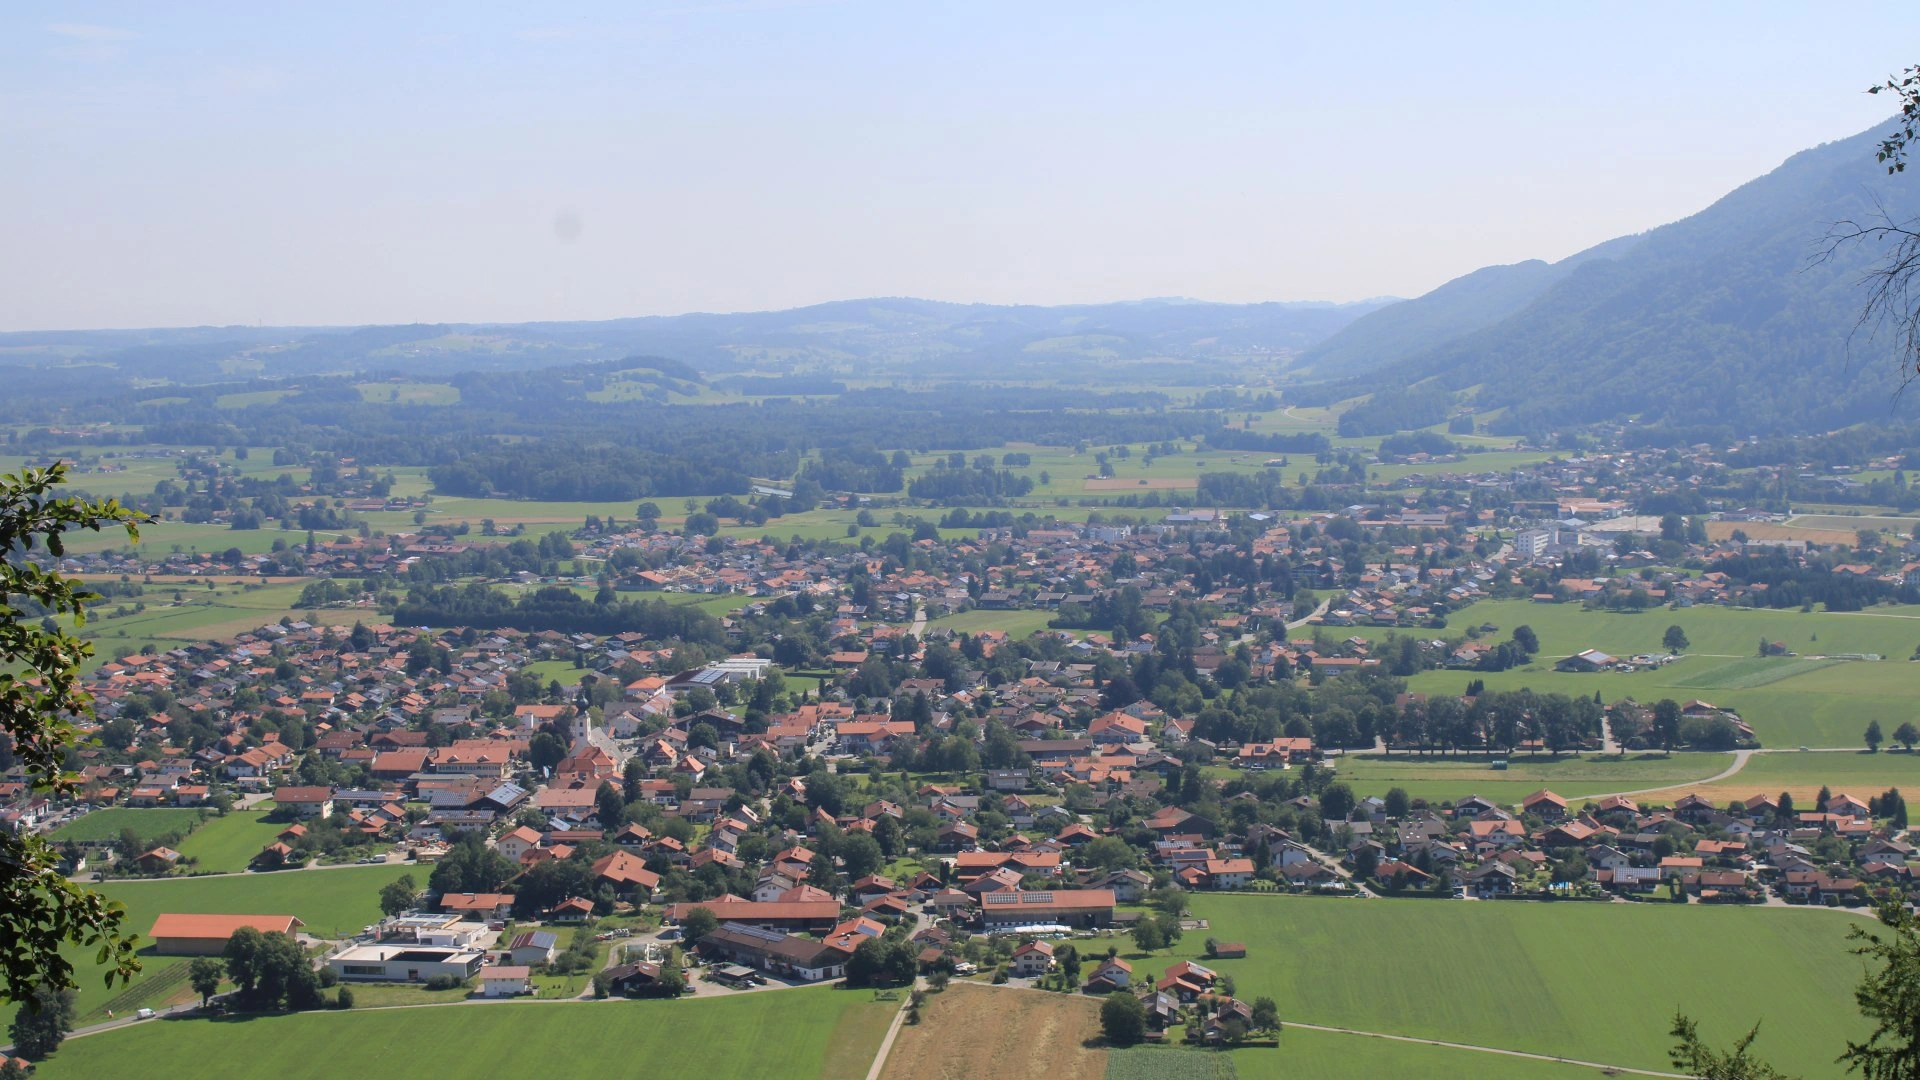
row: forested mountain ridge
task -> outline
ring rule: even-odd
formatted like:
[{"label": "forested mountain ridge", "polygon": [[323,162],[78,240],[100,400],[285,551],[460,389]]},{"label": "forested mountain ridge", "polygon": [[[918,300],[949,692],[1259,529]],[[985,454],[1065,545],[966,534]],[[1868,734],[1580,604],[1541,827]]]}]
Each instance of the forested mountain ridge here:
[{"label": "forested mountain ridge", "polygon": [[99,394],[140,385],[200,385],[246,378],[293,378],[323,374],[436,377],[475,371],[522,371],[647,355],[670,357],[708,375],[750,371],[772,376],[894,376],[913,379],[1055,378],[1064,382],[1113,381],[1115,364],[1133,364],[1136,381],[1190,381],[1195,363],[1296,354],[1391,300],[1327,303],[1224,304],[1163,300],[1052,307],[950,303],[912,299],[884,298],[833,302],[785,311],[645,317],[602,321],[304,328],[212,327],[147,330],[0,333],[0,365],[50,391],[69,384]]},{"label": "forested mountain ridge", "polygon": [[[1873,158],[1882,131],[1877,129],[1795,155],[1775,170],[1742,186],[1701,212],[1580,261],[1517,311],[1406,357],[1392,352],[1397,342],[1382,338],[1383,368],[1294,394],[1294,401],[1328,401],[1372,391],[1383,385],[1412,388],[1350,414],[1343,430],[1355,435],[1430,424],[1435,412],[1505,410],[1492,420],[1494,431],[1535,433],[1567,425],[1625,419],[1667,428],[1725,428],[1737,434],[1818,430],[1912,414],[1913,403],[1892,399],[1899,380],[1890,352],[1853,331],[1866,294],[1857,284],[1880,252],[1866,245],[1849,246],[1822,261],[1823,239],[1835,221],[1877,217],[1882,208],[1897,221],[1920,216],[1920,187],[1911,176],[1888,176]],[[1471,325],[1480,294],[1457,281],[1414,303],[1447,301],[1446,319]],[[1346,347],[1330,339],[1322,353]]]},{"label": "forested mountain ridge", "polygon": [[1421,297],[1392,304],[1367,314],[1304,353],[1295,366],[1324,378],[1339,378],[1418,357],[1438,343],[1451,341],[1519,312],[1587,260],[1617,256],[1638,241],[1638,235],[1611,240],[1552,264],[1541,260],[1485,267],[1447,282]]}]

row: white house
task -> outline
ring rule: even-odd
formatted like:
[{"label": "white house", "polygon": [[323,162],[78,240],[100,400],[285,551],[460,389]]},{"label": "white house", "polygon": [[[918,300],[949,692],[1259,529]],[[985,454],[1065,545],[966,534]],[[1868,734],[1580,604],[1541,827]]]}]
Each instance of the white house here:
[{"label": "white house", "polygon": [[1044,941],[1034,941],[1020,947],[1012,954],[1011,963],[1012,974],[1022,977],[1035,977],[1045,974],[1052,967],[1054,960],[1052,945]]},{"label": "white house", "polygon": [[480,972],[483,996],[491,998],[516,996],[531,993],[530,968],[518,965],[495,965],[482,968]]}]

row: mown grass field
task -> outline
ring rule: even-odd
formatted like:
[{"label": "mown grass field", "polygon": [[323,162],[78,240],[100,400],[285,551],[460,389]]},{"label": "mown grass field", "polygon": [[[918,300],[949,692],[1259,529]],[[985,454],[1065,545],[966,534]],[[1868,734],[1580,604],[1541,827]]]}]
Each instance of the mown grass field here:
[{"label": "mown grass field", "polygon": [[158,914],[167,913],[295,914],[306,923],[306,932],[320,937],[349,934],[379,920],[378,891],[382,886],[408,872],[423,884],[430,867],[398,865],[350,867],[253,874],[217,875],[145,881],[112,881],[99,888],[104,894],[127,905],[129,927],[144,935]]},{"label": "mown grass field", "polygon": [[1701,669],[1690,669],[1686,675],[1670,683],[1677,687],[1703,689],[1747,689],[1767,685],[1827,667],[1848,662],[1834,659],[1796,659],[1764,658],[1755,656],[1736,660],[1730,660]]},{"label": "mown grass field", "polygon": [[1392,787],[1404,788],[1412,798],[1446,803],[1477,794],[1508,806],[1543,788],[1573,800],[1595,794],[1679,784],[1716,775],[1732,764],[1732,754],[1676,752],[1670,759],[1659,754],[1629,754],[1618,757],[1591,755],[1556,758],[1514,755],[1505,770],[1494,770],[1487,755],[1451,758],[1397,752],[1391,755],[1349,754],[1333,760],[1338,774],[1359,796],[1383,795]]},{"label": "mown grass field", "polygon": [[1887,733],[1913,716],[1912,702],[1920,671],[1901,661],[1849,662],[1756,688],[1711,690],[1684,685],[1688,679],[1720,663],[1710,658],[1690,658],[1656,671],[1634,673],[1562,674],[1541,665],[1499,673],[1429,670],[1408,680],[1411,690],[1433,694],[1460,694],[1476,678],[1495,691],[1523,689],[1590,697],[1597,692],[1608,702],[1630,697],[1646,703],[1668,697],[1683,703],[1695,699],[1737,710],[1767,747],[1860,747],[1867,722],[1877,719]]},{"label": "mown grass field", "polygon": [[[1853,613],[1698,606],[1684,609],[1656,609],[1637,614],[1585,610],[1580,604],[1538,604],[1523,600],[1479,601],[1449,616],[1448,634],[1457,634],[1469,626],[1491,623],[1500,629],[1492,638],[1503,639],[1519,624],[1531,625],[1541,639],[1541,659],[1557,659],[1592,647],[1618,656],[1661,651],[1662,636],[1670,625],[1680,625],[1690,640],[1688,655],[1734,659],[1757,658],[1759,640],[1780,641],[1803,656],[1845,653],[1877,653],[1903,662],[1920,642],[1920,610],[1896,606]],[[1342,636],[1384,637],[1385,628],[1328,628]]]},{"label": "mown grass field", "polygon": [[582,675],[587,673],[588,669],[578,668],[569,660],[552,660],[540,661],[525,665],[522,669],[538,676],[543,687],[553,681],[557,681],[563,686],[573,686],[578,684]]},{"label": "mown grass field", "polygon": [[[255,530],[234,530],[223,524],[158,521],[140,526],[140,537],[137,544],[129,541],[124,531],[120,529],[71,533],[65,537],[67,550],[76,554],[115,550],[133,550],[146,559],[159,559],[176,552],[223,552],[236,546],[247,554],[269,553],[276,539],[288,545],[304,545],[306,532],[269,527]],[[76,486],[100,494],[99,490],[76,480]],[[322,534],[318,539],[322,542],[332,539],[334,534]]]},{"label": "mown grass field", "polygon": [[192,869],[199,872],[235,873],[246,869],[254,857],[286,827],[285,823],[271,822],[263,812],[251,810],[234,810],[224,816],[213,818],[185,840],[177,849],[184,855],[195,859]]},{"label": "mown grass field", "polygon": [[1497,450],[1485,452],[1462,454],[1459,461],[1372,465],[1368,468],[1370,479],[1377,483],[1384,483],[1416,475],[1426,477],[1481,474],[1491,472],[1501,472],[1547,461],[1558,455],[1549,451],[1527,451]]},{"label": "mown grass field", "polygon": [[1012,639],[1023,639],[1037,631],[1046,629],[1053,613],[1045,611],[976,609],[932,620],[928,624],[929,629],[945,629],[957,632],[974,633],[985,630],[1005,631]]},{"label": "mown grass field", "polygon": [[[111,659],[116,648],[136,650],[147,644],[164,653],[183,644],[222,639],[272,623],[294,611],[303,585],[298,581],[271,585],[232,584],[217,582],[213,589],[192,585],[152,586],[143,597],[112,600],[94,605],[78,636],[93,643],[96,654],[90,667]],[[351,624],[356,618],[380,622],[378,614],[345,610],[316,612],[321,622]],[[110,612],[123,605],[131,609],[135,600],[146,603],[146,610],[112,618]],[[177,591],[182,599],[177,603],[172,599]]]},{"label": "mown grass field", "polygon": [[695,606],[717,617],[725,616],[755,603],[757,598],[738,594],[728,594],[712,595],[696,593],[660,593],[656,594],[643,594],[637,597],[622,597],[661,601],[678,606]]},{"label": "mown grass field", "polygon": [[1859,530],[1892,531],[1904,536],[1911,536],[1916,528],[1920,526],[1920,519],[1912,517],[1890,516],[1861,516],[1838,514],[1799,514],[1786,521],[1789,526],[1815,529],[1861,531]]},{"label": "mown grass field", "polygon": [[50,834],[50,839],[55,842],[70,840],[84,842],[117,840],[123,829],[130,829],[144,842],[151,842],[154,838],[173,833],[188,833],[200,824],[200,810],[187,808],[137,808],[116,806],[96,810]]},{"label": "mown grass field", "polygon": [[[1291,1080],[1364,1080],[1385,1077],[1417,1077],[1423,1080],[1594,1080],[1601,1072],[1581,1067],[1436,1046],[1293,1028],[1283,1028],[1280,1048],[1249,1048],[1228,1053],[1241,1080],[1285,1077]],[[1162,1074],[1172,1080],[1191,1075],[1182,1071]],[[1160,1052],[1206,1055],[1212,1052],[1175,1050]]]},{"label": "mown grass field", "polygon": [[[1485,640],[1504,640],[1517,625],[1531,625],[1541,640],[1541,652],[1532,666],[1505,672],[1428,671],[1410,679],[1411,689],[1429,693],[1459,693],[1475,678],[1500,691],[1523,688],[1591,697],[1597,691],[1607,702],[1629,697],[1645,702],[1667,697],[1683,702],[1697,698],[1738,710],[1767,746],[1859,746],[1867,722],[1877,719],[1888,733],[1913,715],[1912,700],[1920,685],[1920,669],[1906,661],[1920,642],[1920,615],[1897,607],[1850,614],[1706,607],[1631,614],[1587,611],[1575,604],[1535,604],[1524,601],[1486,601],[1454,613],[1448,633],[1488,623],[1500,628]],[[1658,651],[1666,628],[1679,624],[1691,641],[1685,658],[1664,668],[1636,673],[1563,674],[1552,670],[1555,660],[1590,647],[1619,656]],[[1757,655],[1761,639],[1782,642],[1801,657],[1762,659]],[[1377,641],[1389,633],[1383,628],[1329,628],[1338,636],[1360,635]],[[1877,653],[1883,660],[1822,662],[1809,657]]]},{"label": "mown grass field", "polygon": [[957,981],[942,993],[929,996],[920,1024],[902,1026],[888,1057],[881,1080],[924,1080],[966,1077],[1025,1078],[1101,1077],[1107,1073],[1108,1052],[1097,1043],[1099,1001],[1088,996],[1038,992]]},{"label": "mown grass field", "polygon": [[1809,808],[1823,785],[1835,793],[1848,793],[1864,800],[1895,787],[1909,794],[1920,790],[1920,755],[1884,749],[1876,755],[1866,752],[1785,752],[1754,754],[1739,773],[1715,785],[1678,785],[1669,791],[1645,797],[1658,802],[1693,790],[1719,804],[1757,794],[1791,793],[1798,804]]},{"label": "mown grass field", "polygon": [[273,404],[299,391],[291,388],[221,394],[215,398],[215,407],[223,409],[240,409],[258,405]]},{"label": "mown grass field", "polygon": [[156,1021],[68,1042],[36,1073],[43,1080],[60,1080],[134,1074],[153,1080],[238,1080],[269,1076],[292,1080],[432,1072],[443,1075],[556,1075],[625,1074],[726,1077],[741,1080],[834,1080],[864,1076],[896,1004],[873,1002],[867,993],[806,989],[677,1002],[624,1002],[540,1005],[526,1003],[314,1013],[253,1019]]},{"label": "mown grass field", "polygon": [[459,389],[451,384],[404,381],[387,381],[356,384],[365,402],[377,404],[422,405],[444,406],[458,404],[461,398]]},{"label": "mown grass field", "polygon": [[[1709,1040],[1724,1046],[1757,1021],[1764,1022],[1757,1050],[1787,1071],[1812,1076],[1839,1075],[1831,1063],[1847,1039],[1865,1032],[1850,997],[1859,969],[1844,940],[1852,917],[1825,911],[1610,904],[1563,904],[1201,895],[1194,898],[1192,911],[1212,924],[1206,932],[1189,932],[1174,950],[1133,961],[1136,978],[1155,976],[1177,958],[1200,957],[1205,936],[1247,943],[1247,959],[1208,962],[1234,978],[1241,998],[1272,996],[1285,1020],[1520,1050],[1647,1069],[1665,1069],[1672,1013],[1679,1007],[1697,1019]],[[1461,1073],[1501,1076],[1492,1060],[1463,1062]],[[1368,1074],[1325,1070],[1328,1077]]]}]

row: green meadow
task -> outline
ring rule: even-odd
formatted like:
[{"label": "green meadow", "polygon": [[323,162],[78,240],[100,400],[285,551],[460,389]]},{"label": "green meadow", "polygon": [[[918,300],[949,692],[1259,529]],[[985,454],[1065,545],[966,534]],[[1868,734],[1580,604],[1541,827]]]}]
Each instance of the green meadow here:
[{"label": "green meadow", "polygon": [[[1379,1077],[1416,1077],[1427,1080],[1592,1080],[1602,1073],[1583,1067],[1466,1050],[1347,1034],[1284,1027],[1279,1048],[1245,1048],[1228,1054],[1238,1077],[1247,1080],[1284,1077],[1288,1080],[1368,1080]],[[1161,1076],[1176,1078],[1192,1075],[1176,1057]],[[1159,1055],[1210,1055],[1210,1050],[1167,1049],[1148,1052]],[[1109,1080],[1116,1080],[1110,1069]]]},{"label": "green meadow", "polygon": [[1718,804],[1756,794],[1791,793],[1798,804],[1810,807],[1822,786],[1836,793],[1849,793],[1864,800],[1895,787],[1908,794],[1920,790],[1920,755],[1884,748],[1877,754],[1860,751],[1769,752],[1753,755],[1738,773],[1714,785],[1681,785],[1656,797],[1681,794],[1693,789]]},{"label": "green meadow", "polygon": [[458,404],[461,398],[459,389],[451,384],[407,381],[382,381],[356,384],[365,402],[377,404],[444,406]]},{"label": "green meadow", "polygon": [[1496,770],[1487,756],[1440,757],[1397,752],[1391,755],[1349,754],[1332,760],[1338,775],[1361,796],[1382,795],[1394,786],[1405,789],[1411,798],[1450,803],[1476,794],[1510,806],[1543,787],[1571,800],[1609,792],[1677,785],[1719,774],[1732,763],[1733,755],[1725,753],[1630,754],[1617,757],[1594,755],[1554,757],[1514,755],[1504,770]]},{"label": "green meadow", "polygon": [[[1504,640],[1517,625],[1530,625],[1540,637],[1541,651],[1533,665],[1500,673],[1441,670],[1424,672],[1409,680],[1412,690],[1429,693],[1459,693],[1476,678],[1492,689],[1520,689],[1640,701],[1700,699],[1737,710],[1767,746],[1859,747],[1867,722],[1878,719],[1886,733],[1915,715],[1911,702],[1920,686],[1920,671],[1906,661],[1920,642],[1920,615],[1898,608],[1851,613],[1704,607],[1633,614],[1585,610],[1578,604],[1541,604],[1512,600],[1480,602],[1450,615],[1448,636],[1485,623],[1499,628],[1483,640]],[[1669,626],[1680,625],[1691,641],[1685,658],[1661,669],[1630,673],[1569,674],[1551,670],[1558,659],[1591,647],[1617,656],[1660,651],[1662,637]],[[1333,635],[1383,639],[1390,630],[1365,627],[1327,629]],[[1800,657],[1759,658],[1762,639],[1783,643]],[[1878,661],[1819,659],[1813,657],[1873,653],[1884,657]]]},{"label": "green meadow", "polygon": [[[1761,639],[1780,642],[1803,656],[1845,653],[1875,653],[1904,662],[1920,643],[1920,610],[1894,607],[1847,613],[1703,606],[1681,609],[1656,609],[1637,614],[1586,610],[1578,603],[1544,604],[1520,600],[1487,600],[1451,613],[1447,635],[1457,635],[1467,627],[1490,623],[1499,629],[1488,639],[1504,639],[1518,624],[1530,625],[1540,637],[1543,663],[1591,648],[1620,656],[1659,651],[1666,628],[1678,624],[1690,638],[1689,657],[1757,658]],[[1385,637],[1386,628],[1327,628],[1338,636]]]},{"label": "green meadow", "polygon": [[131,829],[142,842],[151,842],[154,838],[174,833],[190,833],[200,824],[200,810],[188,808],[139,808],[115,806],[96,810],[77,820],[64,825],[49,836],[56,843],[68,840],[84,842],[117,840],[123,830]]},{"label": "green meadow", "polygon": [[1385,483],[1411,476],[1424,477],[1470,475],[1493,472],[1501,472],[1550,460],[1558,455],[1550,451],[1493,450],[1485,452],[1462,454],[1458,461],[1374,465],[1369,467],[1369,476],[1375,483]]},{"label": "green meadow", "polygon": [[[1672,1014],[1679,1008],[1698,1020],[1709,1040],[1724,1046],[1758,1021],[1763,1025],[1756,1050],[1785,1070],[1811,1076],[1839,1075],[1831,1063],[1847,1039],[1866,1030],[1851,1001],[1860,966],[1848,953],[1845,934],[1854,917],[1821,910],[1712,908],[1697,906],[1500,902],[1200,895],[1191,904],[1210,929],[1190,932],[1173,950],[1133,961],[1136,977],[1153,976],[1177,958],[1200,958],[1205,936],[1247,944],[1248,958],[1205,962],[1235,979],[1240,998],[1272,996],[1285,1020],[1577,1058],[1643,1069],[1665,1070]],[[1464,1075],[1503,1075],[1491,1058],[1455,1066]],[[1413,1051],[1341,1043],[1342,1052],[1379,1051],[1385,1063]],[[1331,1066],[1307,1075],[1358,1076]],[[1260,1053],[1248,1050],[1238,1064],[1256,1064]]]},{"label": "green meadow", "polygon": [[1040,630],[1045,630],[1053,614],[1048,611],[975,609],[929,621],[928,628],[971,633],[992,630],[1005,631],[1012,639],[1023,639]]},{"label": "green meadow", "polygon": [[[149,586],[145,595],[135,598],[118,598],[94,604],[79,636],[95,644],[94,666],[111,658],[117,648],[136,650],[148,644],[163,652],[184,644],[221,639],[271,623],[294,611],[303,583],[291,582],[271,585],[217,583],[211,590],[202,585],[158,584]],[[353,621],[355,613],[346,610],[322,613],[323,621]],[[136,602],[146,604],[146,610],[121,616],[111,614],[118,607],[132,608]]]},{"label": "green meadow", "polygon": [[235,873],[247,869],[253,858],[287,826],[283,823],[269,821],[265,813],[254,810],[234,810],[226,815],[212,819],[186,839],[177,850],[195,860],[191,870],[203,873]]},{"label": "green meadow", "polygon": [[728,1077],[737,1080],[807,1080],[864,1077],[897,1004],[874,1002],[870,994],[821,988],[758,993],[674,1002],[524,1003],[313,1013],[242,1019],[156,1021],[67,1042],[36,1074],[43,1080],[66,1080],[134,1072],[154,1080],[220,1080],[274,1076],[286,1080],[431,1071],[450,1074],[525,1075],[625,1074]]},{"label": "green meadow", "polygon": [[144,936],[159,913],[292,914],[306,922],[306,931],[317,936],[339,936],[353,933],[379,920],[378,891],[384,885],[409,872],[423,885],[431,867],[397,864],[174,878],[155,880],[111,881],[99,887],[103,894],[124,904],[128,911],[127,926]]},{"label": "green meadow", "polygon": [[[303,920],[307,932],[321,937],[351,934],[379,920],[378,890],[407,872],[423,885],[431,867],[394,865],[125,881],[113,881],[97,886],[99,893],[126,906],[125,930],[144,939],[160,913],[291,914]],[[88,951],[70,946],[62,951],[74,962],[80,991],[77,1009],[81,1025],[101,1019],[110,1007],[116,1014],[164,1003],[182,992],[184,967],[180,958],[141,952],[143,969],[129,985],[104,989]],[[0,1007],[0,1020],[11,1019],[12,1006]]]}]

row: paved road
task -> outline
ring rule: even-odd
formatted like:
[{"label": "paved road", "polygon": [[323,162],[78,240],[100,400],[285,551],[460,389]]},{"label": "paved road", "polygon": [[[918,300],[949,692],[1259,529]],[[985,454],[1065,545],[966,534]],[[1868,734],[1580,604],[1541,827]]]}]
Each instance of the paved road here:
[{"label": "paved road", "polygon": [[1720,773],[1700,780],[1664,784],[1653,787],[1624,791],[1602,793],[1583,796],[1581,801],[1595,801],[1611,797],[1629,797],[1674,789],[1680,787],[1709,785],[1729,778],[1742,770],[1751,756],[1758,751],[1749,749],[1735,751],[1733,763]]},{"label": "paved road", "polygon": [[909,632],[917,641],[924,635],[926,623],[925,607],[916,604],[912,621]]},{"label": "paved road", "polygon": [[1717,783],[1731,778],[1743,770],[1752,756],[1760,754],[1839,753],[1859,754],[1862,748],[1848,747],[1828,747],[1790,748],[1780,747],[1737,750],[1733,752],[1735,760],[1728,768],[1717,774],[1698,780],[1674,782],[1651,787],[1627,791],[1609,792],[1583,796],[1583,800],[1598,800],[1613,796],[1629,797],[1668,791],[1694,786],[1703,786]]},{"label": "paved road", "polygon": [[1375,894],[1361,881],[1353,877],[1352,873],[1340,862],[1328,854],[1309,845],[1303,845],[1319,863],[1344,880],[1356,891],[1357,895],[1366,898],[1377,898]]},{"label": "paved road", "polygon": [[1617,755],[1621,752],[1613,736],[1608,715],[1603,711],[1601,718],[1602,753],[1608,755]]},{"label": "paved road", "polygon": [[1285,624],[1285,628],[1290,631],[1305,625],[1311,618],[1323,616],[1331,607],[1331,597],[1321,602],[1311,613],[1297,620],[1291,621]]}]

